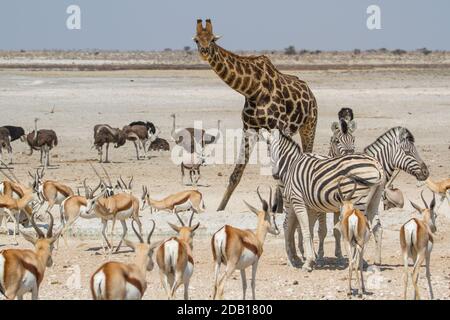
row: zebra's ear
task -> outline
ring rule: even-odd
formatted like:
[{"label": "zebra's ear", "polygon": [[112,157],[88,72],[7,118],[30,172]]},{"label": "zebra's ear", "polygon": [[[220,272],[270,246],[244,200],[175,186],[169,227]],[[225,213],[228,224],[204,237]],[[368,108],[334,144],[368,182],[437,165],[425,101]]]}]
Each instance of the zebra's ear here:
[{"label": "zebra's ear", "polygon": [[340,131],[340,127],[338,122],[332,122],[331,129],[333,133],[338,133]]},{"label": "zebra's ear", "polygon": [[350,132],[352,135],[353,131],[354,133],[357,127],[356,122],[355,120],[351,120],[348,125],[348,128],[349,134]]}]

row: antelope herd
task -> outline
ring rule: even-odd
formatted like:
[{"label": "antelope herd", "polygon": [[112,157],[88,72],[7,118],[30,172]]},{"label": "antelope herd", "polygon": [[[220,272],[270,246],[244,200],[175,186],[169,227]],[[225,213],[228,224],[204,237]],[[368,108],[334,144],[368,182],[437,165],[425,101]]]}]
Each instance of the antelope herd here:
[{"label": "antelope herd", "polygon": [[[91,276],[90,286],[93,299],[141,299],[146,291],[146,273],[154,268],[154,260],[158,266],[161,283],[169,299],[174,299],[178,287],[184,285],[184,299],[189,299],[189,284],[194,272],[194,258],[193,237],[201,223],[192,224],[195,214],[200,214],[206,210],[202,193],[197,190],[183,190],[158,200],[151,197],[148,186],[143,186],[140,198],[133,193],[133,177],[127,182],[120,176],[114,184],[102,162],[109,162],[108,148],[112,142],[116,148],[131,140],[135,147],[137,160],[141,159],[140,150],[146,155],[153,142],[158,141],[160,129],[150,122],[137,121],[118,129],[103,123],[94,127],[94,146],[99,150],[101,174],[93,164],[89,163],[99,181],[95,187],[88,186],[86,178],[81,182],[84,195],[59,181],[45,179],[46,169],[49,165],[49,152],[58,142],[53,130],[38,130],[36,118],[34,131],[27,134],[19,127],[7,126],[0,128],[1,147],[11,150],[11,141],[21,139],[27,142],[31,150],[40,150],[42,169],[27,173],[31,180],[28,185],[20,181],[12,168],[2,161],[1,173],[7,178],[0,184],[0,225],[8,235],[7,220],[14,222],[13,240],[17,245],[16,234],[20,233],[25,239],[35,245],[36,250],[7,249],[0,252],[0,292],[8,299],[21,298],[30,291],[33,299],[37,299],[45,269],[52,265],[52,253],[54,245],[62,236],[67,247],[67,231],[80,219],[98,219],[102,222],[103,250],[109,261],[113,252],[117,253],[123,243],[135,251],[135,259],[128,264],[112,261],[105,262]],[[348,295],[353,295],[352,280],[355,271],[359,298],[365,294],[363,266],[365,247],[376,226],[359,204],[383,179],[383,170],[376,160],[369,156],[356,156],[354,151],[356,123],[351,109],[343,108],[339,113],[339,121],[332,124],[332,134],[329,157],[315,155],[310,159],[317,165],[336,158],[339,162],[348,157],[352,161],[372,168],[360,177],[349,171],[337,181],[336,187],[339,211],[335,216],[334,233],[337,241],[342,233],[348,253]],[[251,268],[252,299],[256,299],[256,275],[267,233],[280,235],[275,219],[277,213],[289,210],[284,188],[292,188],[287,182],[278,186],[274,199],[270,188],[268,201],[264,200],[258,187],[256,191],[263,208],[258,209],[244,201],[249,210],[256,215],[256,232],[226,225],[216,231],[211,238],[212,261],[215,266],[212,298],[223,299],[225,283],[236,270],[240,270],[243,296],[246,300],[247,282],[246,269]],[[404,264],[404,298],[407,299],[408,272],[409,258],[414,262],[412,277],[415,298],[419,299],[418,277],[421,264],[425,259],[430,298],[434,298],[431,283],[430,260],[437,215],[435,193],[441,197],[441,205],[449,196],[450,184],[447,180],[435,181],[428,177],[423,181],[434,194],[429,206],[421,193],[425,209],[411,202],[412,206],[423,217],[409,219],[400,229],[400,243]],[[191,183],[195,186],[198,180],[192,171],[198,170],[205,156],[194,149],[198,144],[203,151],[205,144],[216,142],[221,134],[211,135],[202,130],[189,128],[184,132],[175,129],[175,114],[173,117],[172,140],[200,161],[198,165],[182,163],[182,169],[190,170]],[[156,242],[150,241],[157,223],[151,219],[151,229],[145,242],[140,215],[147,207],[151,213],[167,211],[176,216],[180,224],[168,224],[178,235]],[[385,210],[403,206],[403,193],[392,185],[398,172],[385,184],[382,196]],[[273,143],[270,136],[267,140],[270,152],[280,154],[283,160],[283,152],[291,152],[293,158],[298,149],[288,138],[282,136],[280,142]],[[51,211],[56,205],[60,209],[60,229],[53,234],[54,219]],[[114,247],[114,226],[118,220],[123,225],[119,243]],[[35,219],[48,217],[49,223],[46,236],[36,224]],[[319,259],[323,258],[323,239],[325,235],[323,227],[319,226]],[[132,242],[127,237],[127,223],[130,219],[132,229],[139,242]],[[22,231],[19,225],[32,226],[38,237]],[[191,211],[189,222],[185,223],[178,213]],[[308,217],[313,225],[317,218],[323,224],[322,215]],[[46,216],[39,218],[39,213],[45,205]],[[108,237],[107,232],[108,220],[113,224]],[[307,198],[316,197],[312,188]],[[283,180],[288,174],[280,171]],[[221,264],[226,269],[221,276]],[[367,175],[371,169],[373,177]],[[339,170],[341,164],[332,170]],[[299,161],[292,158],[289,162]],[[337,247],[337,256],[341,250]]]}]

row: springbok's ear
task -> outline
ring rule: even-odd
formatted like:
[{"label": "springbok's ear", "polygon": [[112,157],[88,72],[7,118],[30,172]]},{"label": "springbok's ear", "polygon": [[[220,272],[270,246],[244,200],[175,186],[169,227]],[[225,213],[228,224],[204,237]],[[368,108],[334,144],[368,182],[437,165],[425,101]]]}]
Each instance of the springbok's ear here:
[{"label": "springbok's ear", "polygon": [[356,122],[355,120],[351,120],[349,123],[348,128],[349,133],[351,133],[351,134],[355,132],[357,127]]},{"label": "springbok's ear", "polygon": [[222,36],[219,36],[215,35],[213,39],[215,41],[219,40]]},{"label": "springbok's ear", "polygon": [[334,133],[338,133],[340,131],[340,127],[338,122],[334,121],[336,122],[332,122],[331,127],[332,132]]},{"label": "springbok's ear", "polygon": [[178,234],[181,228],[169,222],[167,222],[170,227],[175,231],[176,231]]},{"label": "springbok's ear", "polygon": [[410,202],[414,209],[420,213],[422,213],[422,209],[417,205],[411,201]]},{"label": "springbok's ear", "polygon": [[126,245],[134,250],[135,250],[136,246],[135,243],[125,238],[124,241]]},{"label": "springbok's ear", "polygon": [[254,207],[248,203],[244,200],[244,202],[247,206],[251,212],[252,212],[256,215],[260,214],[259,213],[259,210]]},{"label": "springbok's ear", "polygon": [[28,241],[34,245],[37,241],[37,238],[33,235],[26,233],[20,230],[19,229],[20,234],[24,237],[24,239]]},{"label": "springbok's ear", "polygon": [[191,232],[195,232],[198,228],[200,226],[200,222],[199,222],[193,227],[191,227]]},{"label": "springbok's ear", "polygon": [[158,247],[164,243],[164,240],[163,240],[153,243],[150,244],[150,250],[153,250]]}]

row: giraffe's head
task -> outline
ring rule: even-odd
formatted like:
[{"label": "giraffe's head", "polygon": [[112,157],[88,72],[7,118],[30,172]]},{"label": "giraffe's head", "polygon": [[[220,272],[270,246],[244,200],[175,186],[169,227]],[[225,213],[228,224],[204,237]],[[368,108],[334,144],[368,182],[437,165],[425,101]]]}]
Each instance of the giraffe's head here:
[{"label": "giraffe's head", "polygon": [[197,45],[199,53],[201,58],[206,61],[208,57],[212,52],[212,46],[220,37],[213,34],[212,28],[212,24],[210,19],[206,19],[206,23],[205,27],[203,27],[201,18],[197,20],[196,34],[193,38]]}]

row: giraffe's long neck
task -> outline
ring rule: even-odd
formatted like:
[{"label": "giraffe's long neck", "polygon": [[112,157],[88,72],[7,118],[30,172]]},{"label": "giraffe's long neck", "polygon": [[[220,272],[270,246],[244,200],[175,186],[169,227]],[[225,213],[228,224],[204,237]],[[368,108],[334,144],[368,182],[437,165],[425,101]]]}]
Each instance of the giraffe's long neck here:
[{"label": "giraffe's long neck", "polygon": [[267,76],[264,71],[264,64],[261,62],[257,63],[246,57],[242,57],[230,52],[215,44],[211,44],[211,52],[207,60],[212,68],[220,78],[232,88],[243,95],[248,99],[252,99],[259,93],[261,85],[266,80]]}]

